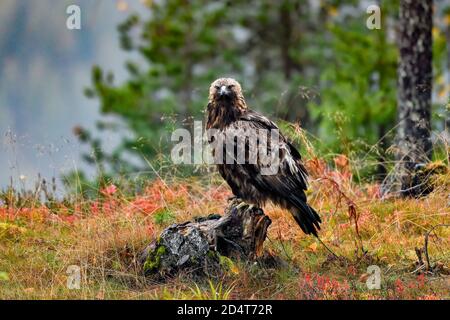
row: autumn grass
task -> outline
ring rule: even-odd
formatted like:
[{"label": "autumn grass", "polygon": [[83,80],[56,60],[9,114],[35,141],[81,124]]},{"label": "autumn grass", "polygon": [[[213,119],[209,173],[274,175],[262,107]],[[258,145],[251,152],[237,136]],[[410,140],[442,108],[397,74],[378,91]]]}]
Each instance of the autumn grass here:
[{"label": "autumn grass", "polygon": [[[351,163],[345,156],[337,156],[331,165],[313,157],[306,164],[311,174],[309,197],[312,204],[321,214],[323,221],[320,239],[336,256],[315,238],[304,235],[287,212],[270,205],[264,209],[272,220],[265,246],[267,252],[283,260],[282,266],[275,268],[236,261],[219,277],[195,281],[187,275],[180,275],[163,283],[144,278],[137,262],[141,250],[171,223],[185,221],[212,213],[222,213],[231,194],[227,186],[214,174],[208,174],[200,178],[155,180],[139,195],[127,196],[114,186],[100,190],[96,200],[54,204],[50,208],[37,202],[27,207],[0,206],[0,299],[449,299],[450,227],[437,228],[430,236],[428,251],[432,265],[439,266],[437,273],[418,270],[416,248],[424,247],[424,236],[433,226],[450,223],[450,173],[440,176],[434,192],[422,199],[381,198],[378,184],[353,183]],[[381,268],[381,290],[369,290],[366,284],[368,277],[367,268],[371,264]],[[67,268],[72,265],[81,267],[81,285],[79,290],[69,290],[67,286]]]}]

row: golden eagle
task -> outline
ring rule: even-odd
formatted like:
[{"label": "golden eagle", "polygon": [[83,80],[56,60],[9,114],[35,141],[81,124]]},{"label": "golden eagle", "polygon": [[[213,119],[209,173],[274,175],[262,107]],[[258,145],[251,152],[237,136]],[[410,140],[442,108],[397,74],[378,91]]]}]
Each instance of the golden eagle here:
[{"label": "golden eagle", "polygon": [[[209,92],[209,102],[207,106],[207,126],[209,144],[213,143],[218,134],[210,134],[211,130],[227,136],[236,137],[231,143],[234,154],[232,162],[224,160],[217,164],[219,172],[231,188],[234,195],[248,205],[261,207],[269,200],[291,212],[295,220],[306,234],[314,234],[317,238],[317,233],[320,228],[321,219],[315,210],[308,205],[305,193],[307,189],[307,172],[301,161],[301,157],[297,149],[280,133],[276,124],[267,118],[248,108],[244,98],[240,84],[232,78],[220,78],[212,83]],[[244,139],[243,148],[238,146],[238,139],[249,132],[272,131],[278,131],[278,138],[275,145],[273,141],[264,145],[268,152],[277,149],[278,171],[274,174],[262,174],[263,166],[259,160],[252,162],[250,152],[255,150],[251,148],[249,140]],[[239,152],[243,152],[244,162],[237,161]],[[228,149],[224,152],[229,155]]]}]

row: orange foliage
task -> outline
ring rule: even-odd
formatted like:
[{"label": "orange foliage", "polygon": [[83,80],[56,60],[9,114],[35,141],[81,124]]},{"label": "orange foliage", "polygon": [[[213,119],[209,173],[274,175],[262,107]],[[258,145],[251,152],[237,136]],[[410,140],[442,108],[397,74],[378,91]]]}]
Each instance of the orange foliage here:
[{"label": "orange foliage", "polygon": [[27,220],[34,221],[42,221],[46,220],[51,216],[50,211],[46,206],[42,206],[37,208],[12,208],[0,207],[0,218],[13,221],[19,218],[23,218]]},{"label": "orange foliage", "polygon": [[300,278],[299,285],[299,289],[300,299],[311,299],[315,300],[330,299],[351,299],[352,297],[349,282],[348,284],[347,280],[341,281],[322,275],[315,273],[306,273]]}]

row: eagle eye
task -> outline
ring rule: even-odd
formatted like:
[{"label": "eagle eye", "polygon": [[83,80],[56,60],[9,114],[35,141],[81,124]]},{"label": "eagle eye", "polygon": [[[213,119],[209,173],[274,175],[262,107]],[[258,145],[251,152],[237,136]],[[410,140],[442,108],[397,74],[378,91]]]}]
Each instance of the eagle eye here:
[{"label": "eagle eye", "polygon": [[215,89],[219,90],[220,88],[220,87],[216,85],[215,88]]},{"label": "eagle eye", "polygon": [[235,85],[230,85],[229,84],[228,89],[232,89],[234,86]]}]

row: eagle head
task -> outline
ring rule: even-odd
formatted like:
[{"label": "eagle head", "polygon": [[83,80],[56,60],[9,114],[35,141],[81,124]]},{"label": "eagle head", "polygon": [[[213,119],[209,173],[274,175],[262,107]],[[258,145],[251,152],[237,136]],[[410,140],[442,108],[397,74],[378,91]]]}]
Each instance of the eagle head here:
[{"label": "eagle head", "polygon": [[209,94],[209,98],[210,102],[217,102],[215,103],[225,102],[229,103],[237,107],[238,105],[243,104],[242,107],[245,107],[245,102],[242,91],[241,85],[235,79],[231,78],[219,78],[212,83],[210,87]]},{"label": "eagle head", "polygon": [[237,120],[239,116],[246,112],[247,108],[240,84],[235,79],[229,78],[219,78],[212,83],[209,90],[209,101],[207,109],[208,120],[207,124],[207,128],[223,128],[232,122]]}]

